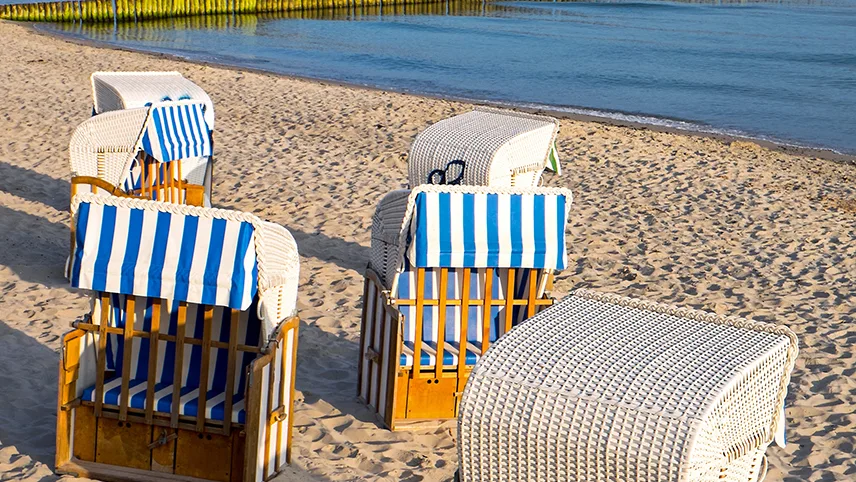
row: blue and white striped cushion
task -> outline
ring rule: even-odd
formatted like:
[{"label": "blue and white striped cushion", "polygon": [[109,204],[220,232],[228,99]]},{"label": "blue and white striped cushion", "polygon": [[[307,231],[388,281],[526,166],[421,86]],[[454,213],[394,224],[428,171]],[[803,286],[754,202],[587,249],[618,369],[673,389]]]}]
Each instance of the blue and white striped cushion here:
[{"label": "blue and white striped cushion", "polygon": [[243,310],[249,307],[257,291],[257,269],[253,225],[247,222],[164,212],[153,209],[144,209],[80,202],[75,217],[75,248],[71,261],[71,285],[76,288],[223,306]]},{"label": "blue and white striped cushion", "polygon": [[[175,373],[175,342],[159,341],[155,375],[155,410],[167,413],[171,411],[172,390],[174,382],[179,381],[182,395],[179,412],[183,415],[195,416],[197,412],[202,356],[202,347],[198,345],[185,345],[180,379]],[[209,371],[207,375],[207,387],[206,418],[222,421],[225,405],[225,390],[227,385],[228,353],[226,349],[211,347],[209,354]],[[150,339],[135,337],[132,341],[129,379],[131,408],[145,409],[145,402],[149,363]],[[118,405],[121,388],[121,380],[124,358],[124,339],[121,335],[109,334],[106,341],[106,370],[116,373],[105,381],[104,403]],[[236,361],[234,385],[233,420],[243,423],[244,409],[242,400],[246,383],[246,369],[256,357],[253,353],[239,352]],[[238,343],[250,346],[260,346],[260,324],[254,306],[241,314],[238,324]],[[228,342],[231,337],[231,310],[214,306],[211,330],[213,340]],[[189,304],[186,309],[185,337],[201,339],[203,335],[204,321],[204,306]],[[140,298],[135,308],[134,329],[138,331],[151,331],[152,304],[161,300]],[[124,309],[126,297],[111,293],[111,309],[108,315],[108,326],[124,328],[128,316]],[[160,333],[174,336],[177,332],[178,303],[169,303],[169,310],[161,310]],[[92,315],[93,319],[100,320],[102,307],[99,297],[94,303]],[[95,401],[95,386],[85,389],[82,399]]]},{"label": "blue and white striped cushion", "polygon": [[409,260],[415,267],[471,267],[564,269],[567,263],[565,232],[567,218],[568,200],[560,194],[510,194],[451,192],[428,192],[418,193],[411,226],[412,241],[408,249]]},{"label": "blue and white striped cushion", "polygon": [[[423,309],[422,351],[420,355],[420,363],[424,366],[433,366],[436,361],[436,348],[439,337],[439,306],[425,305]],[[462,306],[446,306],[445,337],[448,346],[443,355],[443,365],[457,365],[460,347],[462,320]],[[468,309],[467,344],[465,364],[474,366],[480,356],[483,336],[483,305],[470,305]],[[404,343],[400,362],[401,366],[412,366],[414,346],[417,308],[412,305],[397,306],[404,317],[402,338]],[[399,275],[397,294],[398,299],[416,299],[416,270],[409,267]],[[464,270],[460,268],[448,270],[446,295],[447,299],[462,299]],[[506,308],[502,306],[491,306],[490,311],[489,341],[496,341],[504,329]],[[423,290],[423,299],[439,299],[440,269],[428,268],[425,272],[425,286]],[[498,269],[493,272],[491,299],[504,300],[508,285],[508,269]],[[485,269],[473,269],[470,273],[470,288],[469,299],[475,300],[482,299],[486,275]],[[515,269],[514,295],[518,299],[523,299],[528,294],[531,268]],[[515,325],[527,317],[526,306],[514,306],[511,320]]]},{"label": "blue and white striped cushion", "polygon": [[208,127],[204,118],[204,103],[179,102],[176,103],[157,104],[151,107],[141,142],[143,150],[160,162],[169,162],[174,160],[195,157],[206,157],[211,155],[211,142]]}]

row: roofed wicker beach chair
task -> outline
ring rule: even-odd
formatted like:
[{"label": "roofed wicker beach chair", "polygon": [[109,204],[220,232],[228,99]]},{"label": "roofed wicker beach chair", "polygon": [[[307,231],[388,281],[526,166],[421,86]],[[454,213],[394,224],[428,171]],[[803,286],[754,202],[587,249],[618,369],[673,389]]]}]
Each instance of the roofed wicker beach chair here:
[{"label": "roofed wicker beach chair", "polygon": [[560,123],[555,118],[512,111],[481,107],[471,112],[446,119],[433,124],[418,135],[412,145],[408,160],[408,174],[410,187],[415,187],[424,184],[454,184],[505,187],[534,187],[539,185],[541,176],[545,167],[561,173],[555,142]]},{"label": "roofed wicker beach chair", "polygon": [[786,327],[633,299],[581,290],[540,313],[496,343],[475,368],[464,391],[457,427],[461,481],[756,482],[766,474],[765,452],[772,441],[784,445],[784,404],[788,382],[798,353],[798,340]]},{"label": "roofed wicker beach chair", "polygon": [[199,86],[186,78],[180,72],[96,72],[91,75],[91,81],[93,97],[93,114],[100,114],[111,111],[144,107],[154,103],[172,101],[190,100],[201,103],[205,106],[205,120],[210,129],[214,129],[214,108],[213,103],[208,94]]},{"label": "roofed wicker beach chair", "polygon": [[159,102],[146,107],[114,111],[94,116],[82,123],[74,132],[70,145],[70,159],[72,175],[72,197],[82,189],[122,196],[131,196],[189,205],[210,206],[210,157],[212,148],[208,125],[204,113],[203,104],[195,101]]},{"label": "roofed wicker beach chair", "polygon": [[72,200],[73,245],[69,274],[71,286],[91,292],[91,311],[63,338],[59,380],[56,465],[59,472],[102,480],[178,480],[259,481],[271,479],[290,459],[298,324],[296,309],[299,260],[295,243],[288,230],[241,212],[187,206],[146,200],[82,193]]},{"label": "roofed wicker beach chair", "polygon": [[468,186],[421,186],[411,191],[393,191],[381,201],[373,218],[371,260],[366,272],[361,330],[358,393],[389,429],[423,428],[457,416],[459,396],[474,365],[492,343],[514,326],[553,303],[547,293],[554,271],[565,268],[567,260],[565,230],[571,199],[569,190],[550,188],[502,189]]}]

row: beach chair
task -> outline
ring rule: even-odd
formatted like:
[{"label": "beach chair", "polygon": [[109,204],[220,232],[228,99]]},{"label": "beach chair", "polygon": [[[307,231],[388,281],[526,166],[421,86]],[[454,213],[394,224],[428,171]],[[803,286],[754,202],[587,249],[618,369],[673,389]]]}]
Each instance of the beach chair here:
[{"label": "beach chair", "polygon": [[56,466],[58,472],[102,480],[175,480],[262,481],[271,478],[290,460],[298,323],[296,308],[299,260],[294,240],[286,229],[246,213],[87,193],[81,193],[72,202],[73,245],[69,274],[71,286],[91,292],[91,313],[73,324],[74,329],[63,337],[59,375]]},{"label": "beach chair", "polygon": [[481,107],[473,111],[437,122],[418,134],[413,143],[408,159],[408,175],[410,187],[415,187],[424,184],[454,184],[505,187],[534,187],[539,185],[542,173],[545,167],[561,174],[561,169],[555,144],[560,122],[555,118],[512,111]]},{"label": "beach chair", "polygon": [[784,446],[784,405],[787,387],[798,352],[798,338],[787,327],[584,290],[580,290],[530,319],[494,345],[473,370],[463,395],[458,422],[459,480],[465,481],[705,482],[755,482],[763,479],[766,472],[765,452],[773,440]]},{"label": "beach chair", "polygon": [[493,342],[516,325],[554,302],[547,294],[554,271],[566,267],[565,230],[572,195],[565,189],[532,188],[515,190],[496,190],[488,187],[423,185],[411,191],[394,191],[381,200],[373,219],[370,263],[365,276],[361,329],[358,386],[358,396],[374,410],[384,425],[391,429],[425,428],[456,416],[459,396],[473,366]]},{"label": "beach chair", "polygon": [[108,112],[94,116],[82,123],[74,132],[70,143],[71,185],[71,197],[82,191],[105,192],[120,196],[131,196],[176,203],[210,207],[211,142],[208,125],[204,118],[203,104],[193,101],[159,102],[146,107]]},{"label": "beach chair", "polygon": [[154,103],[169,101],[190,100],[204,104],[205,120],[210,129],[214,129],[214,105],[208,94],[200,86],[185,78],[180,72],[96,72],[91,75],[91,80],[93,99],[93,115],[118,110],[145,107]]}]

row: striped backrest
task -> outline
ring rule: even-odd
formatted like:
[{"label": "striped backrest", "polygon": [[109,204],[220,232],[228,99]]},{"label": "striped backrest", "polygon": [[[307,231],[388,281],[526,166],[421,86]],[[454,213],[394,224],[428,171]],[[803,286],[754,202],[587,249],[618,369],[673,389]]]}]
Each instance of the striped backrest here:
[{"label": "striped backrest", "polygon": [[470,186],[425,188],[414,189],[415,198],[409,230],[410,243],[407,251],[409,262],[416,267],[483,268],[487,267],[504,268],[564,269],[567,263],[565,231],[570,200],[570,192],[556,189],[530,189],[517,192],[509,191],[504,192]]},{"label": "striped backrest", "polygon": [[146,124],[143,130],[140,143],[143,150],[155,159],[161,162],[169,162],[174,160],[198,157],[206,157],[211,155],[211,141],[208,127],[205,121],[204,113],[205,105],[199,102],[187,101],[152,104]]},{"label": "striped backrest", "polygon": [[181,206],[152,201],[82,194],[73,199],[74,246],[70,262],[69,278],[73,287],[103,292],[141,296],[227,307],[242,310],[248,309],[258,290],[258,269],[255,240],[254,216],[232,211]]},{"label": "striped backrest", "polygon": [[[155,383],[171,384],[178,381],[182,387],[199,387],[203,352],[202,345],[184,345],[183,363],[180,378],[175,372],[175,342],[159,340],[154,378]],[[122,374],[125,351],[125,341],[122,335],[108,334],[106,342],[106,369],[135,380],[148,380],[150,339],[141,337],[132,338],[130,373]],[[204,311],[208,307],[212,310],[211,324],[212,340],[228,343],[233,335],[230,331],[231,310],[223,307],[187,304],[185,332],[187,338],[203,339]],[[177,332],[178,312],[179,303],[152,298],[137,298],[134,316],[134,327],[136,331],[150,332],[152,327],[153,305],[157,303],[165,303],[160,311],[160,333],[175,336]],[[107,309],[107,326],[123,328],[128,317],[124,295],[110,294],[106,307],[99,296],[93,296],[92,318],[100,321],[102,310]],[[228,362],[228,349],[210,346],[208,378],[206,385],[209,389],[222,390],[227,386]],[[256,347],[260,345],[262,339],[261,326],[254,308],[240,314],[235,336],[238,344]],[[246,382],[246,368],[257,356],[252,352],[238,352],[235,362],[234,394],[241,393]]]}]

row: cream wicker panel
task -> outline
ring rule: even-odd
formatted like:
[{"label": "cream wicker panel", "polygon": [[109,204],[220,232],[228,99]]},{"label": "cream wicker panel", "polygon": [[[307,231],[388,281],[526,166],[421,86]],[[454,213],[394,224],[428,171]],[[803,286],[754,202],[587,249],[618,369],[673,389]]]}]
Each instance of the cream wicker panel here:
[{"label": "cream wicker panel", "polygon": [[414,141],[408,160],[408,174],[410,186],[414,187],[428,182],[429,173],[435,169],[444,169],[449,161],[459,159],[466,161],[462,184],[504,187],[530,187],[537,186],[551,147],[558,130],[558,121],[553,118],[497,109],[480,108],[471,112],[437,122],[418,135]]},{"label": "cream wicker panel", "polygon": [[205,119],[210,129],[214,129],[214,108],[213,103],[207,93],[197,85],[184,77],[178,72],[94,72],[91,77],[94,104],[96,113],[132,108],[144,107],[149,103],[159,102],[166,99],[175,101],[187,98],[202,102],[206,105]]},{"label": "cream wicker panel", "polygon": [[380,202],[372,218],[370,261],[370,267],[376,271],[386,286],[391,287],[398,268],[399,258],[399,241],[403,222],[409,207],[410,190],[396,190],[386,195]]},{"label": "cream wicker panel", "polygon": [[136,146],[148,114],[148,108],[138,108],[104,114],[91,117],[78,126],[74,132],[70,144],[70,161],[72,176],[87,176],[99,178],[115,186],[120,186],[130,170],[131,164],[137,153]]},{"label": "cream wicker panel", "polygon": [[496,343],[478,363],[463,394],[459,420],[459,457],[463,481],[754,481],[759,475],[763,453],[772,440],[797,350],[795,335],[785,328],[580,290],[516,328]]}]

